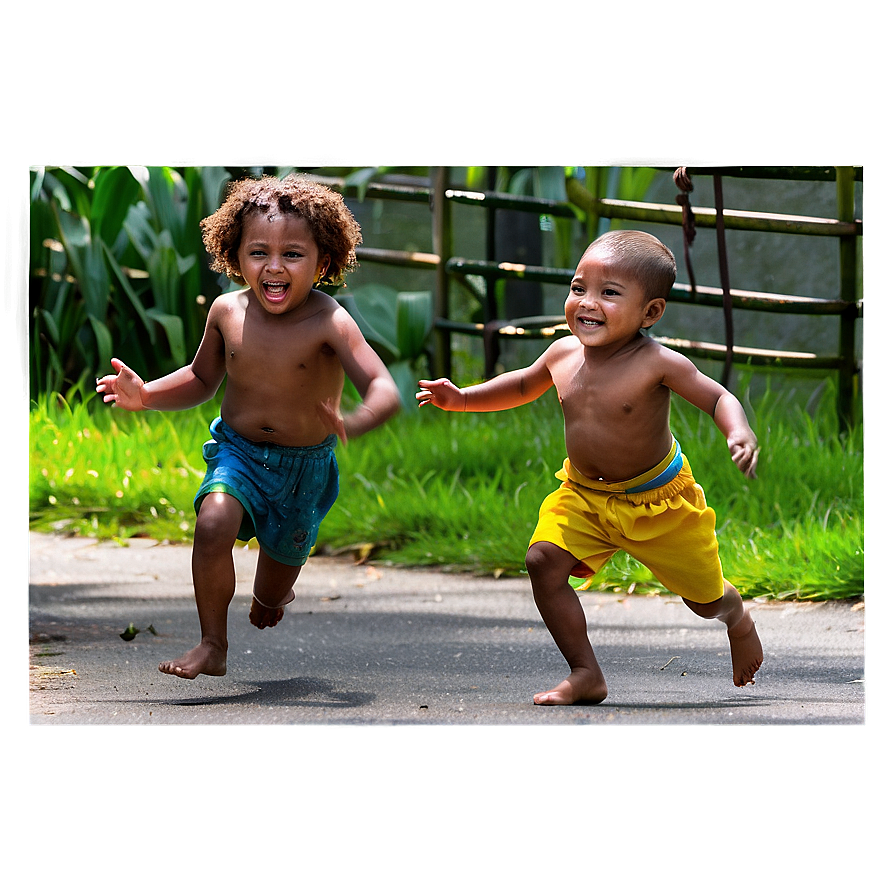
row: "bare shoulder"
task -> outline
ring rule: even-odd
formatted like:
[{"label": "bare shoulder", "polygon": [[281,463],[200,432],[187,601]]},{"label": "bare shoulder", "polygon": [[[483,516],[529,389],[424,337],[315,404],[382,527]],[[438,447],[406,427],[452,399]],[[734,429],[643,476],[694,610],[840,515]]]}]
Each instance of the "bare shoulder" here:
[{"label": "bare shoulder", "polygon": [[571,357],[579,357],[583,355],[583,348],[581,343],[577,337],[572,335],[558,339],[551,343],[541,357],[549,364],[560,362]]},{"label": "bare shoulder", "polygon": [[683,354],[648,337],[645,341],[642,357],[651,363],[656,365],[657,369],[662,372],[664,377],[674,377],[684,374],[689,375],[697,369],[694,363]]},{"label": "bare shoulder", "polygon": [[209,310],[209,319],[216,318],[231,314],[236,311],[244,311],[247,306],[249,301],[248,294],[248,289],[244,289],[223,293],[213,300]]}]

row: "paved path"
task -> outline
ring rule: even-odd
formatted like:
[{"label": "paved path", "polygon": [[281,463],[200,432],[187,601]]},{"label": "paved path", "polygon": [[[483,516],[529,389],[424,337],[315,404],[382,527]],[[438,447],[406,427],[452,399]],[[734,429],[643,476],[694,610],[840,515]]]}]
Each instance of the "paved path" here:
[{"label": "paved path", "polygon": [[[754,687],[733,687],[725,635],[721,626],[697,618],[676,598],[589,593],[582,595],[593,643],[611,688],[607,702],[597,707],[538,707],[530,697],[562,679],[568,671],[539,618],[525,578],[497,579],[365,565],[329,558],[313,557],[299,578],[298,597],[275,630],[258,631],[247,622],[255,553],[235,549],[238,585],[230,616],[228,676],[187,681],[158,673],[158,662],[176,657],[197,642],[198,627],[191,589],[189,548],[136,540],[127,546],[31,533],[30,542],[31,723],[36,724],[491,724],[861,724],[864,720],[864,607],[856,602],[751,604],[767,657]],[[118,636],[131,623],[142,632],[128,643]]]}]

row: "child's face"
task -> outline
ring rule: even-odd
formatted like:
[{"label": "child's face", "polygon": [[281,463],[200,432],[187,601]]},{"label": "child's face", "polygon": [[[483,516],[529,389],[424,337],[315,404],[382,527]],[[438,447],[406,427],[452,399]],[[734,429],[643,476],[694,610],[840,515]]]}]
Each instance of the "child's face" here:
[{"label": "child's face", "polygon": [[608,346],[629,341],[643,327],[649,327],[661,317],[665,307],[665,299],[646,296],[643,286],[613,263],[612,254],[598,247],[587,252],[582,258],[576,270],[564,308],[567,322],[571,332],[586,346]]},{"label": "child's face", "polygon": [[244,279],[264,309],[273,314],[282,314],[295,309],[304,303],[321,272],[326,269],[329,260],[327,256],[321,256],[306,219],[293,214],[278,213],[270,219],[266,213],[250,213],[243,223],[242,236],[238,253],[239,268]]}]

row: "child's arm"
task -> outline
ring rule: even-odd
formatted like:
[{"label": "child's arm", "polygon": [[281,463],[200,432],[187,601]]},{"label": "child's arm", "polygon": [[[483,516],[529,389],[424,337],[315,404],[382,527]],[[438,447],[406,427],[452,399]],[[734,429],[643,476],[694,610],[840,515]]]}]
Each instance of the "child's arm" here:
[{"label": "child's arm", "polygon": [[357,325],[347,312],[339,311],[334,322],[338,335],[334,347],[346,374],[357,389],[363,402],[344,417],[338,411],[337,404],[329,400],[321,403],[317,409],[321,418],[344,444],[351,438],[355,438],[377,427],[397,413],[401,406],[400,397],[396,385],[384,363],[363,337]]},{"label": "child's arm", "polygon": [[225,369],[223,357],[223,340],[217,327],[213,322],[216,307],[213,303],[202,342],[192,363],[168,375],[147,383],[135,372],[116,357],[111,362],[116,373],[97,379],[96,391],[103,394],[103,402],[114,402],[117,407],[130,411],[151,410],[178,410],[195,406],[212,398],[223,380]]},{"label": "child's arm", "polygon": [[732,459],[740,471],[748,478],[755,478],[759,452],[757,437],[749,425],[742,405],[734,395],[718,383],[700,372],[687,358],[669,350],[665,359],[668,363],[663,380],[664,384],[677,394],[710,415],[719,429],[725,436]]},{"label": "child's arm", "polygon": [[459,388],[446,378],[431,381],[422,379],[418,384],[421,390],[416,395],[420,408],[427,403],[446,411],[471,412],[483,412],[504,410],[520,406],[535,400],[547,391],[553,384],[546,356],[551,352],[551,347],[529,367],[503,373],[483,383]]}]

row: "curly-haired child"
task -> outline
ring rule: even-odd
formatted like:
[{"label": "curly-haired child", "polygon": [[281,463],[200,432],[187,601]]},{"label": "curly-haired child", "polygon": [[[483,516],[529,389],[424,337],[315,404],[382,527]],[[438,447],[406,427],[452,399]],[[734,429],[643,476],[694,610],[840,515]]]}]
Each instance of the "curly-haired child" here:
[{"label": "curly-haired child", "polygon": [[[359,227],[339,194],[298,175],[244,180],[232,184],[220,209],[201,222],[204,243],[212,258],[212,267],[246,288],[223,294],[212,303],[201,343],[191,365],[147,383],[118,359],[111,359],[115,373],[97,379],[97,391],[116,406],[130,411],[184,409],[211,400],[226,377],[220,415],[209,427],[213,438],[202,447],[208,469],[193,503],[197,512],[192,558],[193,580],[201,634],[200,643],[177,659],[159,664],[160,671],[184,678],[226,674],[228,610],[236,585],[232,551],[235,540],[257,537],[259,549],[249,621],[260,629],[276,625],[295,596],[293,587],[314,543],[321,522],[338,494],[338,469],[334,451],[336,441],[357,437],[386,421],[401,405],[393,379],[348,313],[331,297],[315,287],[324,282],[336,282],[355,265],[355,247],[362,240]],[[362,398],[362,403],[343,417],[339,408],[346,373]]]}]

